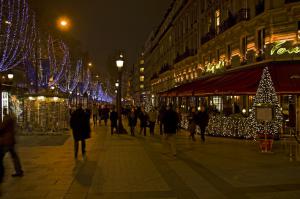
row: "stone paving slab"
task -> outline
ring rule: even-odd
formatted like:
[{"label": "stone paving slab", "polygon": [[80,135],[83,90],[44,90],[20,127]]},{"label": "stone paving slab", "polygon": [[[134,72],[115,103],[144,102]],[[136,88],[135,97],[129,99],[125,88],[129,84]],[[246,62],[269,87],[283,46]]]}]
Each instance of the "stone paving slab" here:
[{"label": "stone paving slab", "polygon": [[186,132],[181,132],[177,139],[178,156],[174,157],[165,150],[163,138],[158,135],[145,137],[138,134],[135,138],[128,135],[110,135],[109,128],[103,126],[93,129],[92,138],[87,141],[87,159],[75,161],[73,157],[73,141],[71,136],[59,140],[53,136],[46,139],[41,138],[42,141],[28,139],[17,147],[24,167],[25,176],[21,178],[11,178],[10,174],[14,172],[9,155],[5,159],[6,174],[5,180],[1,187],[3,191],[3,198],[7,199],[22,198],[45,198],[88,199],[92,198],[111,199],[172,199],[215,198],[219,199],[226,198],[259,198],[263,199],[278,198],[299,198],[300,192],[300,163],[298,158],[300,147],[291,141],[276,142],[274,146],[274,153],[264,154],[259,152],[257,143],[250,141],[207,137],[207,143],[200,143],[199,135],[195,143],[188,137]]}]

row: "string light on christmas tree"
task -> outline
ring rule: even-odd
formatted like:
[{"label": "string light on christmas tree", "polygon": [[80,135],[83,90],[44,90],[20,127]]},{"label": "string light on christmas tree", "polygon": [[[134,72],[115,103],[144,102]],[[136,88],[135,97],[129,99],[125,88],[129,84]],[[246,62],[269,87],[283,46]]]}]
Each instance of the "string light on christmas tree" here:
[{"label": "string light on christmas tree", "polygon": [[[250,114],[250,125],[252,129],[254,129],[253,133],[256,134],[262,133],[266,134],[270,134],[274,135],[278,134],[280,129],[282,125],[282,116],[281,109],[273,84],[268,68],[266,67],[263,71],[262,77],[260,81],[259,85],[254,101],[251,113]],[[272,120],[264,123],[258,121],[257,118],[257,110],[259,106],[268,106],[272,108],[274,117]]]}]

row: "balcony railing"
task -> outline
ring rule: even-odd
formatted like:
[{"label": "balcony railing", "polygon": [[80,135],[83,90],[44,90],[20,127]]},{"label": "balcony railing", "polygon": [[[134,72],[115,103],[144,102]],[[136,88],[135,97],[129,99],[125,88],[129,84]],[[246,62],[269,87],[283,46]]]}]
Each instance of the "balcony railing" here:
[{"label": "balcony railing", "polygon": [[236,18],[237,18],[237,22],[249,20],[250,18],[250,9],[248,9],[244,8],[240,9]]},{"label": "balcony railing", "polygon": [[262,1],[254,7],[257,8],[255,10],[256,16],[264,12],[265,8],[264,3],[264,1]]},{"label": "balcony railing", "polygon": [[232,15],[230,15],[230,16],[227,20],[223,21],[220,27],[220,29],[219,33],[221,33],[225,32],[225,31],[233,26],[237,23],[237,17]]},{"label": "balcony railing", "polygon": [[212,29],[205,35],[201,38],[201,44],[203,44],[214,38],[217,34],[220,34],[224,32],[239,22],[247,20],[251,19],[250,18],[250,9],[243,8],[239,10],[239,12],[235,15],[234,15],[230,13],[228,18],[222,22],[220,26],[218,31],[216,33],[216,30]]},{"label": "balcony railing", "polygon": [[156,73],[154,73],[151,78],[150,80],[153,80],[158,78],[160,76]]},{"label": "balcony railing", "polygon": [[300,0],[285,0],[286,5],[287,3],[291,3],[300,2]]},{"label": "balcony railing", "polygon": [[159,74],[161,74],[171,69],[171,66],[168,64],[166,64],[162,66],[159,72]]},{"label": "balcony railing", "polygon": [[[211,29],[208,33],[201,38],[201,44],[203,44],[214,38],[216,35],[216,31],[213,29]],[[220,27],[221,29],[221,26]]]},{"label": "balcony railing", "polygon": [[179,55],[178,54],[174,61],[176,63],[177,63],[187,58],[188,57],[193,56],[197,54],[197,50],[195,49],[186,49],[186,50],[183,54]]}]

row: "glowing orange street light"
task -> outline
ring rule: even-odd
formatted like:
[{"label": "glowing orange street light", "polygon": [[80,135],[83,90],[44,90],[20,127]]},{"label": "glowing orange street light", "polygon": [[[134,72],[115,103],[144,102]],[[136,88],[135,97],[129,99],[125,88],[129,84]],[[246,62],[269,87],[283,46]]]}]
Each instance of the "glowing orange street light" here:
[{"label": "glowing orange street light", "polygon": [[71,26],[71,22],[69,18],[67,17],[62,17],[58,18],[57,22],[57,26],[60,30],[64,31],[68,31],[69,30]]}]

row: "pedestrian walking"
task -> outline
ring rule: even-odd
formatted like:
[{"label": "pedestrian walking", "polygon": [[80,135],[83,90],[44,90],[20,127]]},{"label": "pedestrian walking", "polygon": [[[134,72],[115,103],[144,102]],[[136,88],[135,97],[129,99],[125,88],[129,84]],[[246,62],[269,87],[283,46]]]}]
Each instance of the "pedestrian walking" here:
[{"label": "pedestrian walking", "polygon": [[158,118],[159,125],[160,129],[160,135],[163,135],[163,130],[164,132],[163,125],[163,121],[166,110],[165,106],[163,105],[162,105],[159,111]]},{"label": "pedestrian walking", "polygon": [[102,117],[104,121],[105,125],[106,126],[107,126],[107,122],[109,118],[109,114],[110,110],[106,104],[102,111]]},{"label": "pedestrian walking", "polygon": [[182,115],[179,107],[176,107],[176,111],[178,119],[178,125],[177,126],[179,132],[180,127],[181,129]]},{"label": "pedestrian walking", "polygon": [[154,133],[155,125],[158,115],[157,110],[153,107],[152,107],[148,114],[149,116],[149,121],[150,135],[152,135],[153,137]]},{"label": "pedestrian walking", "polygon": [[97,105],[93,105],[92,113],[93,115],[93,121],[95,127],[97,125],[98,117],[98,110]]},{"label": "pedestrian walking", "polygon": [[177,155],[176,148],[176,133],[178,129],[178,124],[177,126],[179,119],[177,114],[172,108],[172,104],[171,104],[167,106],[167,111],[166,109],[164,120],[163,119],[164,126],[165,140],[165,144],[169,145],[171,149],[173,155],[175,156]]},{"label": "pedestrian walking", "polygon": [[16,143],[15,139],[16,129],[16,118],[11,111],[8,115],[6,107],[5,109],[4,107],[3,112],[4,116],[3,121],[0,126],[0,184],[3,180],[4,174],[5,169],[3,163],[4,157],[7,152],[9,152],[13,161],[15,172],[15,174],[12,174],[12,177],[21,177],[23,176],[23,172],[21,164],[20,159],[15,149],[15,145]]},{"label": "pedestrian walking", "polygon": [[204,105],[203,106],[202,104],[201,109],[199,113],[199,122],[198,124],[200,128],[201,132],[201,139],[204,143],[205,141],[205,131],[209,121],[209,115]]},{"label": "pedestrian walking", "polygon": [[141,109],[141,112],[139,116],[140,122],[140,135],[143,131],[144,132],[144,136],[146,136],[146,129],[148,121],[148,115],[145,110],[143,106]]},{"label": "pedestrian walking", "polygon": [[89,113],[84,111],[81,104],[79,104],[77,109],[72,113],[70,121],[70,125],[72,129],[74,142],[74,156],[77,161],[78,156],[79,142],[81,142],[81,146],[82,156],[84,159],[86,155],[86,144],[85,140],[89,138],[90,137],[89,120]]},{"label": "pedestrian walking", "polygon": [[113,135],[114,131],[115,129],[117,133],[117,128],[118,114],[115,109],[114,107],[110,113],[111,128],[111,135]]},{"label": "pedestrian walking", "polygon": [[198,118],[198,113],[196,111],[195,107],[193,107],[192,106],[191,111],[188,117],[189,124],[188,128],[190,133],[190,136],[194,142],[196,139],[195,140],[196,129],[197,121],[199,121]]},{"label": "pedestrian walking", "polygon": [[131,134],[131,136],[135,136],[135,127],[137,123],[137,115],[136,111],[134,107],[133,106],[128,114],[128,123],[130,128]]},{"label": "pedestrian walking", "polygon": [[101,105],[99,105],[98,110],[99,122],[99,124],[100,126],[103,118],[103,109]]}]

